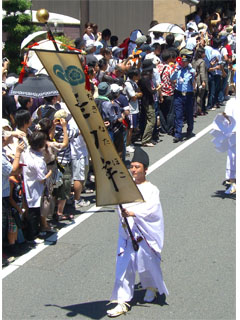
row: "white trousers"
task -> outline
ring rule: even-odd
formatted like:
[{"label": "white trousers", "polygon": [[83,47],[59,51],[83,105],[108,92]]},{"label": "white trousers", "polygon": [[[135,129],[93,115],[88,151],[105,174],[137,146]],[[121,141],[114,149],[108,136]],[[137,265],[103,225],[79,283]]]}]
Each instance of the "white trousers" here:
[{"label": "white trousers", "polygon": [[145,240],[142,240],[139,244],[139,250],[136,252],[133,250],[131,241],[127,240],[127,245],[123,253],[117,256],[116,267],[116,277],[112,295],[110,300],[116,300],[120,303],[129,301],[133,298],[136,272],[138,272],[142,287],[145,289],[149,287],[157,288],[160,294],[169,294],[165,284],[163,280],[162,273],[160,266],[160,257],[151,250]]},{"label": "white trousers", "polygon": [[228,151],[227,157],[226,170],[226,179],[235,179],[236,177],[236,148],[234,153],[230,148]]}]

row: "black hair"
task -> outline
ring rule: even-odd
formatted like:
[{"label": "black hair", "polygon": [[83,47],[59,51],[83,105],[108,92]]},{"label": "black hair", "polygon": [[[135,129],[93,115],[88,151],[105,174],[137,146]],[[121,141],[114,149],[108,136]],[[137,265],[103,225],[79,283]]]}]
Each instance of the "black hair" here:
[{"label": "black hair", "polygon": [[146,39],[146,44],[149,44],[150,45],[152,41],[151,37],[148,35],[146,35],[147,41]]},{"label": "black hair", "polygon": [[157,43],[153,43],[152,46],[153,49],[154,47],[154,50],[159,49],[161,50],[161,45],[160,44],[156,42]]},{"label": "black hair", "polygon": [[221,39],[215,38],[213,38],[213,42],[212,46],[214,49],[218,49],[221,45]]},{"label": "black hair", "polygon": [[40,131],[46,134],[48,140],[50,140],[49,133],[52,127],[53,123],[53,121],[48,118],[44,118],[39,121],[39,126],[40,124],[41,129]]},{"label": "black hair", "polygon": [[140,75],[140,70],[138,68],[132,67],[128,70],[127,75],[130,79],[133,79],[134,76],[136,76]]},{"label": "black hair", "polygon": [[166,49],[164,50],[163,51],[161,55],[162,60],[165,62],[170,58],[170,50]]},{"label": "black hair", "polygon": [[74,42],[76,48],[79,49],[83,48],[85,45],[85,41],[84,40],[80,38],[76,38]]},{"label": "black hair", "polygon": [[114,35],[112,36],[111,36],[110,40],[110,44],[112,47],[117,46],[118,42],[118,37]]},{"label": "black hair", "polygon": [[31,118],[31,115],[29,111],[24,108],[20,107],[22,108],[20,108],[16,111],[15,116],[14,116],[17,128],[23,128],[25,124],[28,124]]},{"label": "black hair", "polygon": [[168,34],[166,37],[166,43],[169,45],[167,46],[172,46],[174,42],[175,38],[173,34]]},{"label": "black hair", "polygon": [[98,61],[93,60],[89,62],[88,65],[89,67],[93,67],[94,68],[98,63]]},{"label": "black hair", "polygon": [[152,20],[150,24],[150,28],[154,27],[156,25],[160,23],[156,20]]},{"label": "black hair", "polygon": [[105,66],[107,65],[107,61],[106,58],[103,58],[99,60],[99,66],[100,70]]},{"label": "black hair", "polygon": [[44,97],[44,99],[45,99],[47,103],[51,104],[53,99],[54,98],[57,96],[50,96],[48,97]]},{"label": "black hair", "polygon": [[18,101],[20,104],[22,108],[23,106],[23,108],[27,109],[27,103],[31,101],[31,98],[29,97],[20,96],[18,97]]},{"label": "black hair", "polygon": [[100,54],[104,56],[104,55],[108,54],[112,54],[112,51],[110,49],[106,48],[101,48],[100,50]]},{"label": "black hair", "polygon": [[149,70],[142,70],[141,75],[143,78],[144,76],[149,78],[150,80],[152,78],[153,70],[153,69]]},{"label": "black hair", "polygon": [[111,37],[111,31],[108,29],[104,29],[102,32],[102,38],[104,39],[106,37]]},{"label": "black hair", "polygon": [[194,58],[194,60],[196,60],[202,57],[202,54],[205,53],[205,52],[204,48],[200,47],[196,50]]},{"label": "black hair", "polygon": [[93,75],[94,73],[94,67],[93,66],[89,66],[88,69],[87,73],[88,71],[88,75]]},{"label": "black hair", "polygon": [[93,27],[93,23],[89,22],[86,22],[84,26],[87,30],[88,27],[92,27],[91,28]]},{"label": "black hair", "polygon": [[42,148],[43,148],[47,139],[47,135],[43,132],[39,131],[34,131],[32,134],[27,136],[28,141],[30,146],[33,150],[37,151]]},{"label": "black hair", "polygon": [[163,33],[161,32],[153,32],[154,38],[156,38],[156,39],[163,36]]},{"label": "black hair", "polygon": [[163,50],[163,51],[161,55],[162,60],[165,62],[169,59],[172,58],[176,58],[177,56],[177,54],[175,50],[167,49]]}]

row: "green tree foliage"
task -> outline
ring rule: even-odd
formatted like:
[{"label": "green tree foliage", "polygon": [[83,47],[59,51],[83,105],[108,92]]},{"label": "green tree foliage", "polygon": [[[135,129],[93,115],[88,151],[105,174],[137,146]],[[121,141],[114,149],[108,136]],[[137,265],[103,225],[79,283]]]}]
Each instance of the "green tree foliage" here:
[{"label": "green tree foliage", "polygon": [[[73,47],[74,47],[74,40],[64,35],[60,35],[62,36],[55,36],[54,38],[59,41],[66,45]],[[62,48],[65,52],[66,51],[68,50],[66,46],[61,46],[61,50]]]},{"label": "green tree foliage", "polygon": [[31,21],[31,15],[23,12],[31,8],[31,0],[4,0],[2,3],[2,8],[6,11],[6,15],[2,21],[2,27],[3,31],[7,33],[7,39],[5,43],[5,49],[4,47],[6,57],[10,60],[10,71],[19,73],[21,69],[21,64],[22,58],[20,55],[20,51],[21,43],[25,37],[32,33],[42,29],[34,25]]}]

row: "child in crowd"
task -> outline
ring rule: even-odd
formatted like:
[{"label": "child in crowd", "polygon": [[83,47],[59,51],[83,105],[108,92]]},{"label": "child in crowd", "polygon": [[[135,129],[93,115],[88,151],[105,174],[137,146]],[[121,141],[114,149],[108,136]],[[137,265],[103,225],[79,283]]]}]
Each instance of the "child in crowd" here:
[{"label": "child in crowd", "polygon": [[134,148],[131,144],[132,136],[134,128],[136,131],[138,128],[139,106],[139,100],[142,96],[142,94],[137,84],[137,82],[140,78],[140,73],[139,69],[135,68],[130,68],[127,74],[127,79],[125,83],[125,87],[123,93],[127,96],[129,103],[130,109],[130,113],[129,117],[130,121],[130,127],[128,132],[127,143],[126,151],[129,152],[134,152]]},{"label": "child in crowd", "polygon": [[47,137],[44,133],[39,131],[35,131],[31,136],[28,136],[29,146],[30,146],[25,152],[23,158],[23,163],[27,165],[23,167],[24,187],[25,185],[26,198],[29,210],[27,216],[27,231],[26,236],[27,240],[34,240],[38,235],[40,231],[40,219],[41,215],[40,212],[41,198],[43,194],[44,189],[44,185],[47,179],[51,176],[52,172],[50,169],[47,173],[47,166],[43,156],[43,150],[45,149]]},{"label": "child in crowd", "polygon": [[[44,159],[47,165],[47,170],[52,171],[52,175],[48,179],[46,187],[49,195],[51,196],[53,192],[54,187],[56,186],[56,182],[60,172],[58,168],[56,159],[58,152],[67,147],[69,142],[68,138],[67,127],[67,123],[64,118],[56,119],[53,121],[47,118],[43,118],[43,119],[39,121],[39,126],[37,126],[37,129],[46,134],[47,137],[46,146],[43,152]],[[52,231],[52,227],[47,223],[47,219],[46,214],[43,209],[41,212],[41,231]],[[54,141],[54,137],[56,125],[61,126],[63,131],[63,142],[58,142]],[[52,216],[54,213],[52,211]]]}]

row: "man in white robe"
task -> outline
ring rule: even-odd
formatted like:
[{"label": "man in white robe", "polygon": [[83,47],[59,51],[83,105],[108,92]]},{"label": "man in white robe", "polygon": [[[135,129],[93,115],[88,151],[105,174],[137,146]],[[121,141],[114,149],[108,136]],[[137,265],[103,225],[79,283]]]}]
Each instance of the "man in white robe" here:
[{"label": "man in white robe", "polygon": [[[117,303],[116,307],[106,312],[109,317],[115,317],[127,312],[130,305],[126,302],[130,302],[133,297],[136,271],[138,272],[142,287],[147,290],[144,299],[145,302],[151,302],[155,299],[157,291],[161,294],[168,294],[168,291],[163,280],[160,264],[164,238],[164,223],[158,188],[148,181],[146,181],[146,172],[149,165],[149,159],[147,153],[138,147],[135,151],[131,164],[130,170],[134,180],[143,197],[146,202],[139,202],[123,205],[123,210],[118,212],[120,220],[118,245],[116,267],[116,277],[110,303]],[[123,217],[127,217],[128,222],[133,235],[139,246],[138,251],[134,251],[130,236]]]}]

